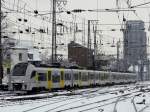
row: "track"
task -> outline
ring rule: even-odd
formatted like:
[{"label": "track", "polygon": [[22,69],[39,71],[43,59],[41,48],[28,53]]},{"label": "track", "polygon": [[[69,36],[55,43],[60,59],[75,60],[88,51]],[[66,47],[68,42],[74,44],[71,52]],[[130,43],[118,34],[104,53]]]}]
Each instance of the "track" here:
[{"label": "track", "polygon": [[[83,95],[78,96],[78,98],[74,96],[72,97],[61,100],[59,100],[55,102],[51,103],[51,102],[47,104],[38,106],[33,108],[28,109],[22,112],[29,112],[34,110],[35,111],[40,109],[47,108],[47,106],[49,106],[58,105],[56,106],[55,107],[45,111],[45,112],[52,111],[59,108],[72,104],[78,102],[80,102],[85,99],[91,99],[93,98],[102,96],[103,98],[103,96],[108,94],[112,94],[116,95],[117,92],[128,91],[134,90],[136,87],[128,88],[128,87],[126,88],[122,89],[124,88],[114,90],[104,91],[98,91],[101,89],[96,89],[91,91],[87,90],[89,91],[82,91],[80,94],[82,93]],[[109,99],[105,99],[99,102],[102,102],[106,100],[111,100],[110,97]],[[118,96],[116,97],[114,98],[116,98],[120,97]],[[92,103],[94,104],[97,102]],[[92,93],[97,93],[95,94]],[[69,103],[66,103],[67,102]]]},{"label": "track", "polygon": [[[77,90],[68,91],[63,93],[59,92],[49,93],[45,93],[43,98],[32,99],[31,96],[35,97],[35,95],[32,95],[26,99],[25,96],[18,96],[23,98],[18,100],[17,96],[11,96],[11,97],[6,95],[3,99],[0,100],[0,108],[3,107],[1,108],[5,107],[12,108],[16,106],[20,106],[27,107],[19,111],[16,112],[55,112],[72,111],[74,110],[75,112],[79,111],[83,112],[90,111],[96,108],[104,107],[108,105],[114,104],[118,98],[122,97],[131,98],[140,93],[147,92],[149,92],[150,90],[147,85],[142,86],[140,85],[124,85],[122,86],[118,86],[99,88],[93,88]],[[8,97],[10,98],[12,97],[12,100],[8,99]],[[145,107],[145,109],[143,108],[144,110],[149,107]],[[124,99],[120,99],[121,102]],[[96,101],[93,100],[96,99]]]},{"label": "track", "polygon": [[[80,109],[84,107],[85,108],[86,107],[87,109],[89,105],[90,106],[93,105],[94,106],[96,104],[108,102],[110,101],[110,103],[106,103],[106,104],[94,107],[95,108],[108,105],[109,104],[115,103],[115,102],[119,97],[128,96],[133,97],[134,95],[131,96],[130,95],[134,93],[131,93],[129,94],[127,94],[123,95],[110,98],[102,100],[101,100],[94,102],[85,104],[78,106],[74,106],[66,109],[62,109],[58,110],[58,108],[64,106],[68,105],[67,104],[59,106],[59,107],[55,107],[55,108],[44,111],[45,112],[49,112],[55,109],[57,109],[56,112],[60,112],[67,111],[71,110],[71,111],[75,109]],[[86,111],[94,108],[89,108],[89,109],[83,110],[81,111]],[[138,91],[136,92],[135,93],[140,92]]]}]

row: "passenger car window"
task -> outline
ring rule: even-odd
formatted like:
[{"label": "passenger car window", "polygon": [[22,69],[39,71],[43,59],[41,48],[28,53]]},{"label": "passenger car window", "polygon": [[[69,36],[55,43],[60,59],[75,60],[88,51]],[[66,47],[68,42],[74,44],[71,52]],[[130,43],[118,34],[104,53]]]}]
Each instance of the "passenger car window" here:
[{"label": "passenger car window", "polygon": [[52,79],[54,83],[60,82],[60,76],[57,74],[53,74]]},{"label": "passenger car window", "polygon": [[69,73],[65,73],[65,80],[71,80],[71,77]]},{"label": "passenger car window", "polygon": [[36,71],[34,71],[31,73],[31,77],[29,78],[31,78],[35,77],[36,73]]},{"label": "passenger car window", "polygon": [[39,81],[46,81],[46,73],[38,73],[39,77],[38,78]]},{"label": "passenger car window", "polygon": [[76,72],[74,75],[74,80],[78,80],[78,74]]}]

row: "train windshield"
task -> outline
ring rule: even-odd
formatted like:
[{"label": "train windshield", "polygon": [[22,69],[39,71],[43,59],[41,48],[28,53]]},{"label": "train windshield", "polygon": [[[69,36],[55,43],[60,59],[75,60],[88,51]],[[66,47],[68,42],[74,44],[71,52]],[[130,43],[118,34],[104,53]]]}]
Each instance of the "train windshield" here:
[{"label": "train windshield", "polygon": [[15,66],[13,70],[13,76],[25,76],[27,67],[28,65],[28,63],[20,63],[16,65]]}]

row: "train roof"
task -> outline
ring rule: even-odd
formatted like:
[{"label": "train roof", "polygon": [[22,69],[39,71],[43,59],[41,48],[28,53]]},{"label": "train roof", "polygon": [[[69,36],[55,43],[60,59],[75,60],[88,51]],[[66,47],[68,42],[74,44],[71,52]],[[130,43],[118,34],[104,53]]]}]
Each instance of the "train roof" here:
[{"label": "train roof", "polygon": [[60,68],[68,70],[76,70],[74,71],[79,70],[86,71],[93,72],[91,71],[100,72],[107,72],[105,73],[109,72],[119,74],[117,73],[131,74],[137,74],[133,72],[120,72],[106,71],[94,70],[88,69],[84,69],[77,66],[73,66],[67,67],[62,66],[58,63],[52,64],[43,64],[39,63],[35,62],[37,63],[31,62],[23,62],[21,63],[17,63],[20,64],[26,64],[24,63],[29,64],[31,64],[38,68],[48,68],[59,69]]}]

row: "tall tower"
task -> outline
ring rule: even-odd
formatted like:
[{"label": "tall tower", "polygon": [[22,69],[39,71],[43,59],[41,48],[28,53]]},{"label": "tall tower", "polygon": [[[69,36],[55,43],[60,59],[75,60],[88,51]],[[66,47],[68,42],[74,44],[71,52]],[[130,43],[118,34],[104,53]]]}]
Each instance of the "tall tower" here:
[{"label": "tall tower", "polygon": [[134,67],[134,66],[139,64],[140,61],[145,61],[143,60],[147,59],[147,53],[146,46],[147,42],[145,29],[144,26],[144,22],[140,20],[129,20],[131,21],[127,21],[125,27],[127,28],[124,31],[124,55],[125,69],[129,69],[127,68],[131,65],[133,65],[133,69]]}]

